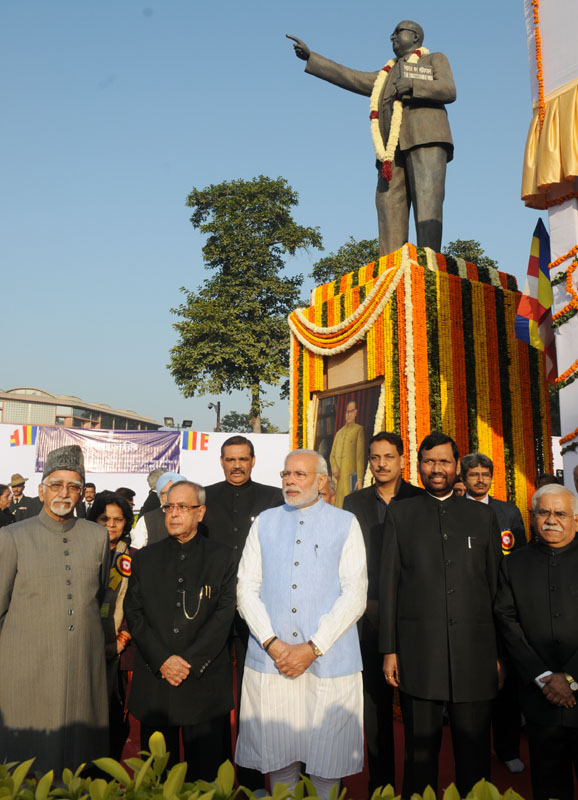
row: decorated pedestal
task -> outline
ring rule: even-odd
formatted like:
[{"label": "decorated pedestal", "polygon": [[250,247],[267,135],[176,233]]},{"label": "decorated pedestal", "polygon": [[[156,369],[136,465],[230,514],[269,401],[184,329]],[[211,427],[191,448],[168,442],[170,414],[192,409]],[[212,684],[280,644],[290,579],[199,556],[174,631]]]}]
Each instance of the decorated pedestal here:
[{"label": "decorated pedestal", "polygon": [[[344,410],[349,402],[365,430],[365,442],[374,433],[385,430],[398,432],[404,440],[406,457],[403,477],[418,485],[417,450],[420,440],[431,431],[440,430],[455,438],[461,454],[480,450],[494,460],[493,496],[516,503],[528,522],[527,511],[537,473],[552,470],[550,415],[543,354],[514,338],[514,323],[519,296],[515,277],[407,244],[398,251],[313,291],[310,306],[291,313],[291,446],[317,448],[329,457],[335,432],[345,424]],[[364,455],[364,482],[367,486],[371,478]]]}]

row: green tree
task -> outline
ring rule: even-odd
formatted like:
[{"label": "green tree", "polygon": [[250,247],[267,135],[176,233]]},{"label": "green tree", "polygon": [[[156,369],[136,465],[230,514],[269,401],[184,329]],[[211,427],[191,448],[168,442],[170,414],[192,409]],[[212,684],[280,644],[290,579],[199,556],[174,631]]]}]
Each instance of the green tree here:
[{"label": "green tree", "polygon": [[379,244],[378,239],[364,240],[357,241],[354,237],[350,237],[336,252],[322,258],[314,264],[311,276],[317,285],[333,281],[352,271],[357,269],[379,258]]},{"label": "green tree", "polygon": [[227,181],[201,189],[193,189],[185,203],[194,210],[190,222],[208,237],[202,251],[205,266],[215,272],[196,292],[181,288],[187,299],[177,309],[170,309],[181,319],[173,326],[179,335],[179,341],[171,350],[170,371],[185,398],[208,393],[218,394],[235,390],[249,391],[251,399],[249,414],[253,431],[260,432],[261,398],[263,385],[277,385],[288,373],[288,338],[287,315],[298,305],[302,276],[283,277],[284,255],[294,255],[300,248],[322,248],[322,238],[317,228],[299,226],[292,217],[292,208],[297,205],[298,196],[283,178],[272,179],[260,176],[251,180]]},{"label": "green tree", "polygon": [[[253,427],[251,423],[250,415],[232,411],[225,415],[221,420],[220,427],[222,432],[228,432],[249,433],[253,431]],[[266,417],[262,416],[260,420],[261,424],[261,433],[280,433],[279,428],[270,422]]]},{"label": "green tree", "polygon": [[463,240],[459,239],[449,243],[449,244],[443,248],[443,254],[447,256],[452,256],[455,258],[461,258],[478,266],[487,267],[498,269],[498,262],[485,255],[485,251],[477,240]]}]

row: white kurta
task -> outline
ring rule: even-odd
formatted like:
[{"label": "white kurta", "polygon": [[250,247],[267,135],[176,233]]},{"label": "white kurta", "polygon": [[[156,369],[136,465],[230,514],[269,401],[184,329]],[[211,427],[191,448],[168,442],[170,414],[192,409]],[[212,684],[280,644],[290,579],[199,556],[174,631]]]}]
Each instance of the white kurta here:
[{"label": "white kurta", "polygon": [[[276,770],[296,761],[304,762],[307,773],[334,779],[359,772],[363,766],[363,692],[360,672],[340,677],[319,678],[308,671],[294,680],[279,674],[268,674],[245,667],[242,692],[239,735],[235,757],[238,764],[265,772]],[[362,535],[357,521],[353,519],[340,557],[339,578],[342,592],[330,611],[321,618],[317,632],[311,637],[325,654],[339,637],[359,619],[365,609],[367,589],[366,554]],[[268,612],[260,596],[262,565],[258,517],[252,527],[245,545],[239,569],[238,592],[238,608],[258,642],[263,642],[275,634]]]}]

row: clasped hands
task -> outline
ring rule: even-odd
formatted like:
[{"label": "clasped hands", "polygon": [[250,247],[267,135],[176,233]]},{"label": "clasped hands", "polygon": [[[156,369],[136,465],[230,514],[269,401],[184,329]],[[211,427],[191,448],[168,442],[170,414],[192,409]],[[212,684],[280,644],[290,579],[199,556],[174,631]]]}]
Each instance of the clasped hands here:
[{"label": "clasped hands", "polygon": [[303,674],[315,659],[315,655],[311,646],[307,643],[291,645],[277,638],[267,650],[268,655],[272,658],[279,672],[289,678],[295,678]]},{"label": "clasped hands", "polygon": [[554,673],[550,675],[539,679],[543,686],[543,693],[548,701],[557,706],[565,708],[570,708],[576,706],[576,699],[564,674],[562,673]]},{"label": "clasped hands", "polygon": [[192,666],[184,659],[177,655],[171,655],[160,667],[161,676],[171,685],[177,687],[188,677]]}]

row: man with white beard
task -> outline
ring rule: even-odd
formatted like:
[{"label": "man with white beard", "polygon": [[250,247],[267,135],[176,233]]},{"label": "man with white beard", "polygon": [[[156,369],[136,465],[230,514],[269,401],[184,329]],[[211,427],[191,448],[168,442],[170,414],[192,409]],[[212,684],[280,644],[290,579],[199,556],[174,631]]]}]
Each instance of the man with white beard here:
[{"label": "man with white beard", "polygon": [[251,631],[245,667],[236,763],[270,773],[271,785],[281,782],[293,787],[304,769],[309,774],[319,797],[328,798],[332,786],[338,783],[343,776],[359,772],[363,764],[363,702],[360,647],[355,623],[365,611],[367,588],[366,558],[362,532],[354,515],[325,503],[319,496],[327,481],[327,463],[316,451],[298,449],[288,455],[281,475],[285,505],[262,512],[253,523],[243,552],[238,575],[238,609]]},{"label": "man with white beard", "polygon": [[108,581],[109,561],[109,536],[104,527],[73,516],[82,490],[85,475],[82,451],[78,445],[60,447],[47,455],[39,495],[44,507],[37,516],[6,527],[0,534],[0,761],[22,761],[35,755],[34,769],[43,773],[52,768],[60,776],[64,767],[76,768],[80,764],[108,754],[108,708],[104,640],[99,603]]}]

